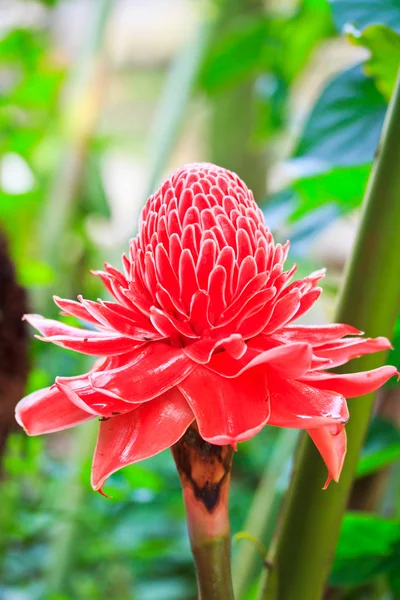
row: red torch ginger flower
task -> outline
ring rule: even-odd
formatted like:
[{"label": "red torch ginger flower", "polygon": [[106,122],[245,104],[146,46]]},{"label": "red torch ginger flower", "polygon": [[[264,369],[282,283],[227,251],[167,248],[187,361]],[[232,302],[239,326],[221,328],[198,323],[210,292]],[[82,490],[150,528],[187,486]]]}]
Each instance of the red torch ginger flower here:
[{"label": "red torch ginger flower", "polygon": [[283,271],[290,244],[275,244],[252,194],[236,174],[210,164],[190,164],[178,170],[149,198],[142,214],[139,235],[130,243],[129,256],[122,256],[123,272],[106,264],[105,271],[96,271],[114,300],[93,302],[79,297],[79,302],[54,297],[63,314],[77,317],[97,329],[80,329],[33,314],[25,317],[41,334],[41,339],[84,354],[102,357],[89,373],[72,378],[57,377],[54,385],[25,397],[16,408],[17,420],[31,436],[61,430],[95,417],[102,417],[93,463],[92,486],[100,491],[108,476],[124,466],[156,454],[177,442],[195,419],[202,439],[218,445],[234,445],[252,437],[266,425],[307,429],[327,465],[330,479],[338,480],[347,448],[344,426],[349,417],[346,399],[372,392],[398,372],[390,365],[372,371],[343,375],[332,373],[330,369],[362,355],[390,348],[387,338],[361,338],[362,332],[347,324],[308,326],[293,323],[313,306],[322,292],[317,282],[325,275],[323,269],[291,283],[296,267]]}]

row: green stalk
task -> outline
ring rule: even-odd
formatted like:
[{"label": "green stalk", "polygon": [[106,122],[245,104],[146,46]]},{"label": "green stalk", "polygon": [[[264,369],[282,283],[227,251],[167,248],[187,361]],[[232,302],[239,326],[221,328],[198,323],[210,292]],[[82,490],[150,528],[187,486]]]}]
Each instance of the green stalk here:
[{"label": "green stalk", "polygon": [[[301,441],[291,486],[287,498],[286,508],[276,542],[272,569],[261,587],[260,599],[299,600],[320,600],[330,568],[338,538],[342,516],[346,506],[353,481],[360,450],[364,440],[374,402],[374,394],[349,401],[351,418],[347,427],[348,449],[340,484],[331,484],[327,492],[320,491],[327,474],[325,468],[311,440],[305,434]],[[348,266],[344,285],[336,314],[337,321],[350,323],[365,331],[370,336],[383,335],[391,337],[399,307],[400,293],[400,157],[400,75],[387,113],[380,142],[366,192],[358,235],[353,253]],[[380,353],[360,358],[355,365],[346,365],[343,372],[376,368],[385,363],[386,355]]]},{"label": "green stalk", "polygon": [[162,175],[180,132],[185,119],[195,83],[210,39],[210,33],[214,24],[213,20],[207,16],[198,24],[197,32],[193,40],[185,46],[172,63],[168,73],[150,137],[149,148],[149,155],[150,159],[149,174],[144,201],[153,193],[162,179]]},{"label": "green stalk", "polygon": [[[254,140],[255,121],[256,117],[255,90],[255,77],[252,73],[245,81],[212,96],[209,129],[210,157],[211,162],[236,172],[253,192],[255,197],[259,201],[265,197],[266,189],[266,158],[264,152]],[[217,0],[216,3],[219,8],[215,33],[217,40],[224,31],[229,29],[232,22],[237,22],[241,17],[263,15],[265,11],[263,0]]]},{"label": "green stalk", "polygon": [[197,580],[200,600],[233,600],[230,554],[230,528],[228,510],[229,487],[233,450],[232,446],[217,446],[204,441],[199,434],[196,425],[193,424],[179,441],[173,446],[172,451],[181,481],[186,512],[190,541],[196,568]]},{"label": "green stalk", "polygon": [[69,589],[70,573],[75,554],[73,549],[78,537],[79,529],[79,513],[89,486],[89,482],[82,483],[82,469],[85,462],[94,449],[98,430],[98,422],[95,420],[80,426],[74,434],[71,454],[68,462],[66,475],[63,483],[64,487],[58,495],[55,508],[60,516],[59,520],[51,534],[48,566],[47,564],[46,591],[56,595],[65,594]]},{"label": "green stalk", "polygon": [[[103,49],[108,18],[113,7],[113,0],[93,0],[91,25],[85,37],[83,48],[76,66],[69,77],[60,111],[60,125],[62,137],[60,144],[59,156],[50,185],[48,194],[41,217],[39,246],[42,259],[51,266],[56,274],[62,272],[64,281],[68,270],[68,262],[62,251],[66,252],[62,243],[66,229],[72,217],[80,189],[85,163],[96,127],[105,85],[105,75]],[[44,297],[38,296],[39,309],[46,305]],[[63,291],[58,287],[57,293],[63,296]],[[43,289],[43,296],[48,294],[48,289]],[[69,273],[68,284],[74,275]],[[57,286],[64,285],[60,278]]]},{"label": "green stalk", "polygon": [[293,452],[296,443],[298,439],[298,431],[291,429],[281,429],[271,459],[266,466],[259,483],[243,528],[244,533],[249,535],[249,539],[240,539],[240,548],[233,561],[233,579],[235,595],[238,600],[245,597],[245,593],[257,568],[261,564],[259,550],[251,538],[259,540],[264,547],[268,547],[273,531],[271,526],[274,520],[273,516],[277,513],[284,491],[277,486],[278,480],[281,476],[284,468]]}]

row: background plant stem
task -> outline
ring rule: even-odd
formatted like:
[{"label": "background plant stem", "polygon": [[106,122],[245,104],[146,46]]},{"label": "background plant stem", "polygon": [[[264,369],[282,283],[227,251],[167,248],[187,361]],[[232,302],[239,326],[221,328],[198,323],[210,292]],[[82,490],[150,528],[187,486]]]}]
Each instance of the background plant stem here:
[{"label": "background plant stem", "polygon": [[[258,540],[267,548],[273,533],[273,516],[277,515],[283,494],[282,486],[278,486],[278,481],[284,470],[293,451],[298,438],[298,431],[291,429],[282,429],[280,433],[270,460],[267,464],[262,475],[247,516],[243,531]],[[259,555],[259,551],[253,540],[244,538],[237,541],[239,548],[233,562],[233,579],[235,595],[238,600],[244,597],[246,590],[257,567],[262,561]]]},{"label": "background plant stem", "polygon": [[[112,0],[94,0],[92,4],[91,28],[86,34],[81,54],[76,70],[72,72],[66,87],[63,102],[65,108],[62,113],[61,129],[62,133],[58,160],[51,183],[41,219],[41,236],[39,241],[43,260],[52,266],[57,276],[63,266],[63,278],[59,277],[58,285],[64,282],[65,277],[66,257],[63,242],[65,231],[71,219],[79,192],[85,163],[96,127],[105,85],[105,66],[103,53],[107,22],[113,6]],[[63,296],[63,292],[57,284],[57,293]],[[39,305],[45,305],[45,299],[39,298]],[[48,290],[44,288],[43,292],[48,298]]]},{"label": "background plant stem", "polygon": [[[266,163],[265,154],[260,146],[254,142],[255,116],[255,76],[251,76],[244,81],[226,90],[222,93],[214,95],[212,99],[209,129],[210,155],[211,162],[234,171],[242,178],[253,192],[256,200],[261,201],[266,195]],[[228,29],[234,21],[247,16],[260,15],[264,14],[264,2],[260,0],[219,0],[219,10],[215,35],[220,36],[221,30]]]},{"label": "background plant stem", "polygon": [[[353,481],[359,454],[366,432],[374,401],[374,394],[349,401],[351,418],[347,427],[348,449],[340,484],[331,484],[327,492],[320,491],[326,476],[326,469],[312,442],[304,435],[301,440],[291,486],[288,494],[286,508],[276,542],[272,569],[264,581],[259,598],[263,600],[274,598],[281,600],[317,600],[321,598],[336,546],[342,517]],[[365,196],[360,226],[354,250],[348,266],[344,285],[336,314],[337,321],[351,323],[371,336],[384,335],[391,337],[399,307],[400,291],[400,177],[400,78],[399,78],[389,107],[376,157]],[[344,371],[365,370],[381,366],[385,361],[385,355],[381,354],[366,356],[345,367]]]}]

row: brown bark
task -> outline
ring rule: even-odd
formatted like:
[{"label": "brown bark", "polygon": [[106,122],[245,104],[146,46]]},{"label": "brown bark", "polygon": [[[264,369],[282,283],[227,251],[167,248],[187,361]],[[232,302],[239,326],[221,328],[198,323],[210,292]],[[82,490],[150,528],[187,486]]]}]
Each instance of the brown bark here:
[{"label": "brown bark", "polygon": [[0,230],[0,458],[3,453],[8,435],[17,427],[14,414],[15,405],[23,395],[28,371],[27,337],[25,324],[21,319],[26,310],[26,297],[25,290],[17,284],[15,269],[10,256],[4,235]]}]

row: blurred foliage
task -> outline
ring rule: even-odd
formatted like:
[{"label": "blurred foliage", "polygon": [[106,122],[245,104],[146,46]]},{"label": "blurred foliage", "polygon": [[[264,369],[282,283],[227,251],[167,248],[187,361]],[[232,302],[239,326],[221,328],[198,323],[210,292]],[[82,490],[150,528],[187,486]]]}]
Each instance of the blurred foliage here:
[{"label": "blurred foliage", "polygon": [[361,477],[369,475],[399,459],[400,457],[400,432],[397,426],[391,422],[376,415],[371,422],[367,438],[359,462],[357,472],[357,476]]},{"label": "blurred foliage", "polygon": [[[173,65],[156,121],[157,127],[153,140],[151,187],[166,166],[193,95],[195,107],[201,95],[210,103],[247,81],[254,81],[256,121],[251,137],[265,154],[265,141],[271,142],[267,152],[272,155],[276,141],[289,139],[295,145],[291,156],[284,156],[298,166],[298,177],[267,202],[265,210],[278,238],[289,234],[300,257],[299,274],[314,266],[301,257],[301,250],[336,217],[359,208],[399,61],[400,3],[396,0],[300,0],[289,3],[285,12],[273,1],[263,15],[236,18],[214,38],[203,30]],[[195,599],[194,578],[179,485],[170,455],[164,454],[115,474],[107,486],[108,500],[89,490],[90,457],[82,456],[82,464],[75,466],[84,497],[72,511],[60,512],[59,497],[69,473],[75,434],[63,433],[42,440],[13,434],[3,464],[4,477],[0,484],[0,597],[5,600],[150,600]],[[63,100],[67,82],[73,78],[75,66],[56,52],[50,31],[51,11],[57,0],[43,0],[49,17],[39,29],[13,28],[0,38],[0,222],[8,235],[21,282],[29,289],[32,311],[42,308],[51,314],[51,293],[59,293],[61,283],[71,297],[79,293],[94,299],[101,292],[98,280],[88,275],[88,269],[101,265],[103,251],[89,234],[88,222],[94,216],[109,220],[112,214],[101,164],[108,148],[121,142],[92,130],[71,214],[57,243],[64,256],[63,268],[56,271],[49,266],[50,259],[39,252],[46,202],[58,203],[51,193],[59,158],[63,160],[66,141]],[[400,595],[400,526],[397,521],[376,516],[349,514],[345,520],[331,581],[347,591],[383,575],[395,594]],[[371,55],[364,63],[334,74],[311,109],[299,135],[291,120],[293,94],[322,45],[337,37],[347,23],[347,39],[368,49]],[[241,531],[260,476],[272,456],[278,430],[268,427],[252,441],[240,445],[236,455],[231,499],[232,533]],[[29,391],[51,384],[57,374],[72,375],[88,369],[85,357],[43,344],[33,343]],[[395,424],[374,419],[359,463],[358,476],[364,476],[388,465],[400,456],[400,434]],[[46,585],[55,531],[64,523],[74,523],[77,532],[68,577],[68,589],[50,597]],[[390,360],[400,366],[400,325]],[[288,480],[286,469],[278,490],[281,495]],[[140,76],[144,80],[153,69],[143,67]],[[255,594],[256,581],[246,598]],[[126,144],[126,131],[120,134]]]},{"label": "blurred foliage", "polygon": [[341,73],[328,84],[322,93],[309,116],[297,149],[294,155],[316,159],[335,166],[350,166],[363,164],[371,161],[379,139],[387,104],[376,88],[374,82],[366,77],[360,67],[356,66]]},{"label": "blurred foliage", "polygon": [[399,65],[400,49],[400,35],[391,29],[383,25],[374,25],[368,27],[361,32],[353,29],[348,35],[349,39],[355,44],[360,45],[366,48],[370,51],[371,55],[364,68],[366,74],[374,79],[378,89],[386,99],[389,99],[393,91]]},{"label": "blurred foliage", "polygon": [[347,513],[344,519],[334,564],[330,580],[332,584],[344,586],[356,586],[370,581],[379,576],[386,575],[397,575],[400,556],[400,521],[385,518],[367,514],[358,513]]},{"label": "blurred foliage", "polygon": [[338,29],[342,30],[343,26],[349,23],[360,29],[373,24],[383,24],[400,33],[400,8],[397,0],[329,0],[332,7],[333,16]]}]

